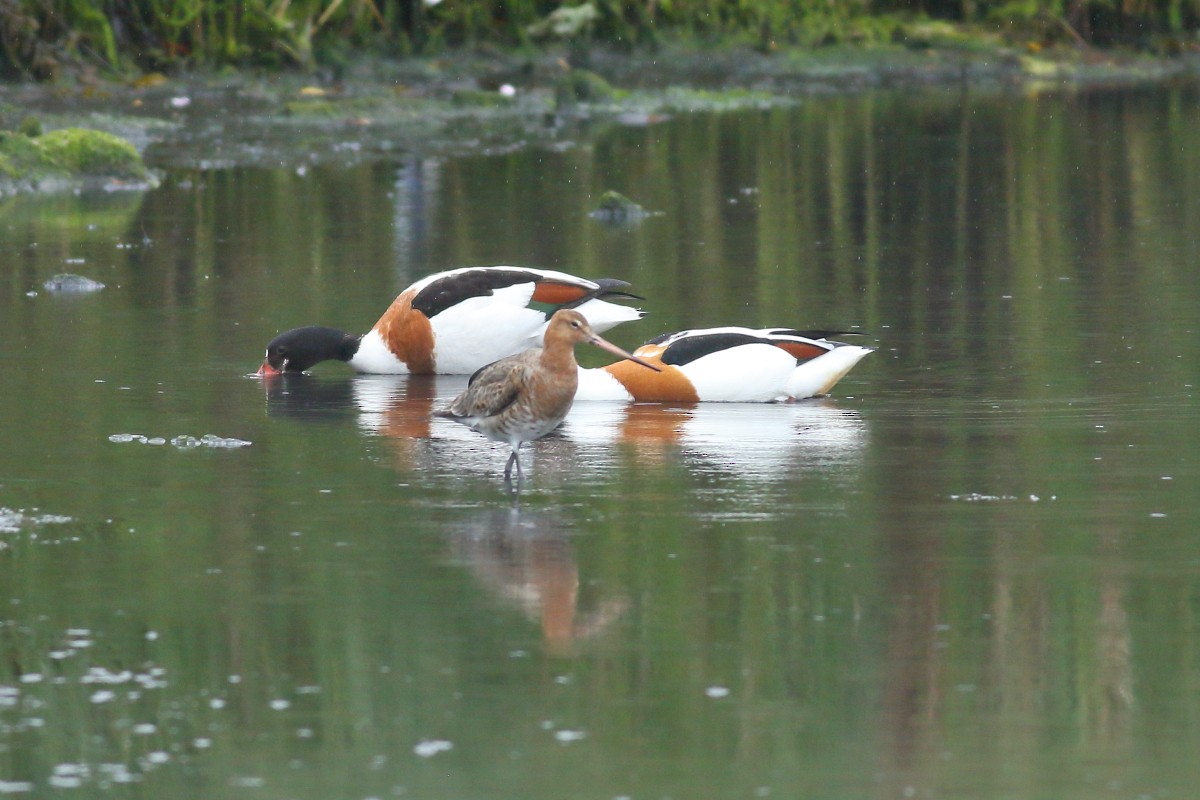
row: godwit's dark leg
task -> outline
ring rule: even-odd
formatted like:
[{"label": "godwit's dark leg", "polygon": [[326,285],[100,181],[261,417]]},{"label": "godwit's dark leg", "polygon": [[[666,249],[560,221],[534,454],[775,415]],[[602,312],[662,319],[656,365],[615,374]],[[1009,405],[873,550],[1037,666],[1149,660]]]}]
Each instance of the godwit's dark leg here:
[{"label": "godwit's dark leg", "polygon": [[511,483],[511,477],[512,469],[515,463],[517,468],[518,482],[519,484],[523,477],[518,455],[518,450],[514,447],[506,464],[504,475],[504,479],[506,483]]}]

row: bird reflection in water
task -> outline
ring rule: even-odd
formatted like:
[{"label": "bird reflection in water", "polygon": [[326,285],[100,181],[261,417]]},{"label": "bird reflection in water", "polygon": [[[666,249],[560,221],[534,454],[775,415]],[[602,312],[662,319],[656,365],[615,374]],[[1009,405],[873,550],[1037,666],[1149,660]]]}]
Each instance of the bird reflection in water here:
[{"label": "bird reflection in water", "polygon": [[482,587],[504,604],[519,609],[523,615],[540,626],[546,653],[556,656],[571,656],[581,642],[595,639],[610,629],[629,607],[628,599],[620,596],[601,599],[590,612],[579,609],[579,567],[563,520],[554,514],[524,510],[514,503],[510,508],[492,510],[469,520],[459,529],[450,533],[453,556],[466,567]]},{"label": "bird reflection in water", "polygon": [[[867,427],[859,412],[839,401],[818,398],[788,403],[721,403],[679,404],[576,402],[560,430],[533,445],[533,465],[570,483],[590,482],[624,465],[651,467],[680,462],[711,472],[730,472],[741,478],[771,481],[790,472],[850,464],[860,459],[867,440]],[[468,474],[489,477],[496,471],[493,447],[462,426],[433,418],[433,410],[449,401],[466,386],[466,377],[365,375],[335,380],[309,375],[282,375],[265,382],[269,415],[320,421],[355,418],[361,432],[384,440],[392,466],[400,472],[447,476]]]},{"label": "bird reflection in water", "polygon": [[324,380],[300,373],[279,374],[263,382],[268,416],[318,422],[353,419],[357,410],[353,385],[344,380]]}]

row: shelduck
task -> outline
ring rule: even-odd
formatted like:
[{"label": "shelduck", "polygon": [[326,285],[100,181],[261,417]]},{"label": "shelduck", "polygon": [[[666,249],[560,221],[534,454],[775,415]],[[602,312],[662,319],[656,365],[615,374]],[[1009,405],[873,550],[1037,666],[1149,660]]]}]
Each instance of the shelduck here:
[{"label": "shelduck", "polygon": [[639,298],[623,290],[630,284],[616,279],[589,280],[558,271],[510,266],[460,268],[427,276],[402,291],[368,333],[361,336],[315,325],[287,331],[269,342],[259,375],[303,371],[325,360],[341,360],[362,373],[395,374],[470,374],[492,362],[540,345],[551,315],[559,309],[576,309],[594,330],[601,333],[622,322],[640,319],[643,314],[636,308],[609,302],[610,298]]},{"label": "shelduck", "polygon": [[661,368],[654,373],[625,360],[596,369],[581,369],[577,399],[652,402],[764,402],[806,398],[825,394],[874,348],[844,343],[828,337],[848,335],[849,331],[797,330],[776,328],[754,329],[734,326],[681,331],[656,337],[633,352],[640,359]]}]

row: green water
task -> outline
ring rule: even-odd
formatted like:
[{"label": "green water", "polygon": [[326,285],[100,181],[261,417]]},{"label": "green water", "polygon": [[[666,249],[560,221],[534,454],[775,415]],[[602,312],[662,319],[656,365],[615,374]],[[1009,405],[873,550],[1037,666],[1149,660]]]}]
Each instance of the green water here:
[{"label": "green water", "polygon": [[[290,169],[171,169],[155,192],[4,200],[0,214],[0,793],[34,797],[275,798],[1149,798],[1190,796],[1200,776],[1200,569],[1197,381],[1200,377],[1200,106],[1195,88],[978,96],[942,90],[807,99],[796,108],[684,117],[488,155]],[[463,379],[358,378],[336,364],[268,386],[250,376],[275,332],[313,322],[364,331],[409,281],[452,265],[518,263],[631,280],[650,316],[609,333],[623,347],[678,327],[730,324],[862,328],[878,348],[827,399],[781,406],[579,406],[560,434],[528,449],[529,483],[516,508],[501,486],[505,449],[428,415]],[[585,215],[609,188],[662,213],[633,228],[606,228]],[[56,296],[41,285],[59,272],[81,273],[108,285],[88,296]],[[249,446],[177,448],[172,438],[210,435]]]}]

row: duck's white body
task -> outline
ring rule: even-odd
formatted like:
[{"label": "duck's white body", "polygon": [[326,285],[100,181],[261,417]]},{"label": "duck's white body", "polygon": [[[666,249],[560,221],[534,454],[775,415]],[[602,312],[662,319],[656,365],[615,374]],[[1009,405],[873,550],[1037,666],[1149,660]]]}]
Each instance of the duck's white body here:
[{"label": "duck's white body", "polygon": [[[598,282],[551,270],[511,267],[461,268],[429,276],[409,286],[363,339],[358,352],[349,362],[359,373],[403,374],[411,372],[435,372],[441,374],[470,374],[489,363],[541,345],[550,315],[558,308],[572,307],[582,313],[594,331],[603,332],[622,322],[639,319],[643,314],[637,309],[612,303],[599,298],[625,283],[616,281]],[[401,342],[395,332],[398,327],[411,331],[416,342]],[[430,343],[427,356],[420,345]]]},{"label": "duck's white body", "polygon": [[756,329],[729,327],[690,330],[658,337],[635,351],[635,355],[664,368],[660,373],[642,370],[646,375],[637,374],[619,362],[600,369],[581,369],[577,398],[589,401],[727,402],[765,402],[806,398],[828,393],[872,348],[824,339],[828,332],[778,329]]}]

